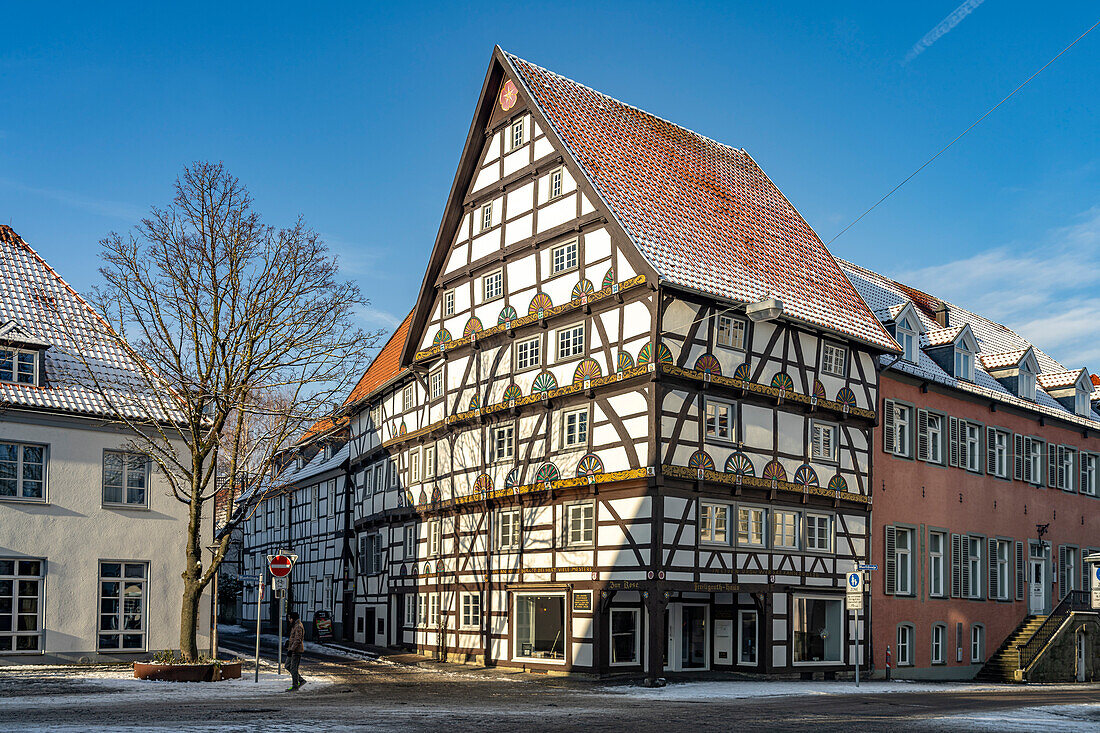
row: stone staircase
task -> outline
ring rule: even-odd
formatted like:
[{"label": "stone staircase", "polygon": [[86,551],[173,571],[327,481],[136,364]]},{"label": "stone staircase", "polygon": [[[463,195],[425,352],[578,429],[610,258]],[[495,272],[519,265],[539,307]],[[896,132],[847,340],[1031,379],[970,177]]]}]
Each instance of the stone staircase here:
[{"label": "stone staircase", "polygon": [[1021,667],[1020,651],[1017,645],[1021,644],[1032,636],[1043,624],[1048,617],[1044,615],[1034,615],[1026,617],[1020,625],[1007,637],[999,648],[986,662],[976,676],[976,680],[992,682],[1017,682],[1016,673]]}]

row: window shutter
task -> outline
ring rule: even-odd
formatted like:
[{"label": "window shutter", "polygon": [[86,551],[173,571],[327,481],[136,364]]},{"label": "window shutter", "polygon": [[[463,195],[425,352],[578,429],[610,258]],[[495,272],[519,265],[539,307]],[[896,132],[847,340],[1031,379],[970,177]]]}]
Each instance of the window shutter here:
[{"label": "window shutter", "polygon": [[991,475],[997,475],[996,438],[997,430],[991,427],[986,427],[987,473]]},{"label": "window shutter", "polygon": [[917,421],[918,425],[917,436],[917,456],[918,460],[928,461],[930,457],[930,453],[928,427],[928,414],[926,410],[920,409],[917,412]]},{"label": "window shutter", "polygon": [[1064,596],[1067,590],[1067,547],[1064,545],[1060,545],[1058,555],[1058,573],[1057,577],[1058,589],[1058,594]]},{"label": "window shutter", "polygon": [[1067,482],[1067,478],[1065,469],[1066,465],[1066,451],[1065,446],[1059,445],[1056,450],[1057,470],[1057,488],[1062,489],[1066,488]]},{"label": "window shutter", "polygon": [[969,451],[967,441],[967,430],[968,422],[959,418],[957,423],[958,443],[959,444],[958,453],[959,466],[963,468],[969,468]]},{"label": "window shutter", "polygon": [[959,534],[951,534],[951,597],[960,597],[961,593],[961,538]]},{"label": "window shutter", "polygon": [[884,402],[884,416],[883,414],[884,428],[883,436],[884,444],[884,452],[891,454],[897,453],[895,443],[896,439],[895,430],[895,404],[893,400],[887,399]]},{"label": "window shutter", "polygon": [[890,595],[896,593],[896,528],[891,525],[885,526],[885,551],[884,566],[885,594]]},{"label": "window shutter", "polygon": [[1078,469],[1077,473],[1079,478],[1078,489],[1079,493],[1085,493],[1089,490],[1088,481],[1088,454],[1079,451],[1077,459],[1078,461]]},{"label": "window shutter", "polygon": [[998,540],[990,538],[987,544],[988,564],[988,597],[992,599],[1000,597],[1000,579],[998,575]]},{"label": "window shutter", "polygon": [[1080,554],[1081,574],[1082,585],[1080,589],[1087,592],[1091,591],[1091,586],[1090,563],[1085,561],[1085,557],[1089,554],[1083,547]]},{"label": "window shutter", "polygon": [[1024,600],[1025,586],[1025,570],[1024,547],[1023,542],[1017,541],[1015,544],[1016,585],[1016,600],[1020,601]]},{"label": "window shutter", "polygon": [[953,417],[949,417],[949,466],[960,466],[959,433],[960,427],[958,418]]},{"label": "window shutter", "polygon": [[1048,443],[1048,467],[1047,486],[1056,488],[1058,486],[1057,475],[1058,473],[1057,446]]},{"label": "window shutter", "polygon": [[1024,480],[1024,437],[1019,434],[1013,434],[1014,461],[1014,476],[1016,480]]},{"label": "window shutter", "polygon": [[962,535],[960,543],[960,560],[960,593],[963,598],[971,597],[970,576],[969,567],[970,553],[970,544],[968,535]]}]

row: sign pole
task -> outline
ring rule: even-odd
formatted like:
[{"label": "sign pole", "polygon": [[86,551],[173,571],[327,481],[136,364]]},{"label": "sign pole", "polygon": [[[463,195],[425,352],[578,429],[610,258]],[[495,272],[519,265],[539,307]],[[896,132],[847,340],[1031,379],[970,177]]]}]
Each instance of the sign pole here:
[{"label": "sign pole", "polygon": [[261,572],[260,579],[257,584],[256,623],[255,660],[255,683],[258,683],[260,651],[260,624],[261,604],[263,593],[263,589],[264,585]]},{"label": "sign pole", "polygon": [[855,681],[857,688],[860,686],[859,676],[859,665],[860,643],[859,611],[854,611],[855,631],[855,651],[854,655]]},{"label": "sign pole", "polygon": [[278,674],[281,675],[282,671],[283,645],[282,641],[283,637],[283,621],[285,614],[285,594],[280,593],[279,602],[279,610],[280,616],[279,620],[278,643]]}]

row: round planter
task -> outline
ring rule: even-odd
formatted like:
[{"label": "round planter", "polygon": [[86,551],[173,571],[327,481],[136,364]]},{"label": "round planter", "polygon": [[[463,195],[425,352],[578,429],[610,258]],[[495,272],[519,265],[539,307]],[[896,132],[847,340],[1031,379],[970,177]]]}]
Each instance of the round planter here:
[{"label": "round planter", "polygon": [[241,662],[225,662],[218,665],[212,664],[170,664],[134,662],[134,677],[138,679],[184,682],[209,682],[230,679],[239,679],[241,675]]}]

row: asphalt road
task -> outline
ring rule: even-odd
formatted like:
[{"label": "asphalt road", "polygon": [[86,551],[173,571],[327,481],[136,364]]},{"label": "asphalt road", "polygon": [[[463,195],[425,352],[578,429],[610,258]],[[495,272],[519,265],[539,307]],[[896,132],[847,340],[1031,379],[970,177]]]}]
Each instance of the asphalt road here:
[{"label": "asphalt road", "polygon": [[[341,730],[400,731],[420,730],[475,731],[630,731],[723,730],[846,731],[966,730],[966,722],[945,723],[943,717],[1045,706],[1100,702],[1100,688],[1092,686],[1072,688],[1012,687],[1002,691],[868,694],[701,700],[688,702],[657,701],[631,696],[594,693],[592,681],[504,673],[448,672],[369,661],[355,661],[309,652],[303,658],[303,673],[336,680],[299,693],[251,694],[225,699],[152,703],[120,696],[112,703],[81,704],[80,685],[66,690],[64,681],[38,686],[30,682],[5,688],[0,667],[0,695],[63,695],[64,704],[0,706],[0,730],[26,732],[33,730],[117,730],[320,731]],[[248,645],[241,640],[227,639],[226,644],[247,654]],[[1096,729],[1100,731],[1100,712],[1097,708]]]}]

